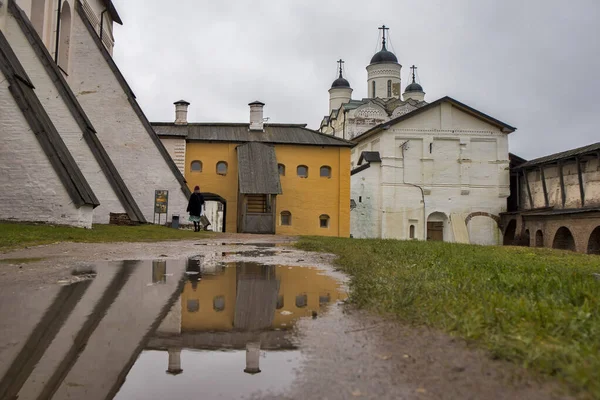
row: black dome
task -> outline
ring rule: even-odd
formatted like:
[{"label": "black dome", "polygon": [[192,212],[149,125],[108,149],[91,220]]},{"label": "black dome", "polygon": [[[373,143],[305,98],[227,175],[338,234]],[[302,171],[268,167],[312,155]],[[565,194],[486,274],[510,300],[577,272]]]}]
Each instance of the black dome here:
[{"label": "black dome", "polygon": [[389,62],[398,63],[398,59],[397,58],[393,53],[389,51],[384,47],[383,46],[382,50],[377,53],[373,56],[371,60],[371,64],[385,62]]},{"label": "black dome", "polygon": [[350,85],[348,81],[344,78],[340,76],[339,78],[338,78],[332,83],[331,88],[350,88]]},{"label": "black dome", "polygon": [[410,84],[405,88],[405,92],[423,92],[423,89],[421,85],[415,82],[414,82]]}]

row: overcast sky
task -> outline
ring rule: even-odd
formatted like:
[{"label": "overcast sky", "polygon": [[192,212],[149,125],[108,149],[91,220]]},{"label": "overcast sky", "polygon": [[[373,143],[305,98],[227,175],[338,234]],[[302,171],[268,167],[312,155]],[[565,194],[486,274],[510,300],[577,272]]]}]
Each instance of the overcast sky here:
[{"label": "overcast sky", "polygon": [[345,75],[354,90],[353,99],[367,96],[366,67],[377,48],[378,26],[385,24],[390,27],[392,49],[402,65],[402,89],[407,84],[411,64],[417,65],[419,78],[429,102],[447,95],[518,128],[510,137],[510,151],[528,159],[600,141],[600,0],[391,0],[387,1],[323,0],[241,0],[219,1],[180,0],[166,2],[162,0],[113,0],[125,25],[115,25],[115,58],[150,121],[174,121],[174,101],[182,99],[190,101],[189,120],[196,122],[248,122],[249,116],[248,103],[256,99],[266,103],[265,114],[272,122],[307,123],[310,128],[317,129],[323,116],[328,113],[328,90],[336,75],[336,59],[345,59]]}]

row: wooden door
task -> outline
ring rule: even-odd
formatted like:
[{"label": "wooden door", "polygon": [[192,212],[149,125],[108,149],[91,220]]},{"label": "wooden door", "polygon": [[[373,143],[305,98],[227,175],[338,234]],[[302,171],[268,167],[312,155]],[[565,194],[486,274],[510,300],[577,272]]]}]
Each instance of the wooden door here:
[{"label": "wooden door", "polygon": [[428,222],[427,225],[427,240],[436,241],[443,241],[443,227],[444,223],[442,222]]}]

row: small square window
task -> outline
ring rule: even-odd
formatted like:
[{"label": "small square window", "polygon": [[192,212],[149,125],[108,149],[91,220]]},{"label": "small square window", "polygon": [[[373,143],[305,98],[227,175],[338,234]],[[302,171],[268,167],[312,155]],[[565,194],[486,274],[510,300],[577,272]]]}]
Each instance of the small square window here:
[{"label": "small square window", "polygon": [[331,168],[328,166],[322,166],[320,169],[320,177],[331,178]]},{"label": "small square window", "polygon": [[308,167],[303,165],[301,165],[297,167],[297,175],[301,178],[307,178],[308,176]]},{"label": "small square window", "polygon": [[322,215],[319,217],[320,223],[320,227],[323,228],[328,228],[329,226],[329,221],[330,219],[328,215]]},{"label": "small square window", "polygon": [[278,169],[280,177],[281,176],[285,176],[285,165],[281,164],[278,164]]},{"label": "small square window", "polygon": [[222,161],[219,161],[216,166],[216,170],[217,174],[222,175],[226,175],[228,167],[226,162]]}]

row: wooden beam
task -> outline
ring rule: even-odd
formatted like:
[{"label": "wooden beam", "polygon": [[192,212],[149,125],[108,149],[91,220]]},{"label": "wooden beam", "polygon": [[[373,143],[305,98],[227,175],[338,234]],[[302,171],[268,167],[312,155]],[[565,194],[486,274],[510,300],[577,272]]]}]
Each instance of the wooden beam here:
[{"label": "wooden beam", "polygon": [[563,166],[561,161],[559,161],[558,164],[558,168],[561,192],[562,206],[564,209],[566,202],[566,192],[564,184]]},{"label": "wooden beam", "polygon": [[535,209],[534,204],[532,197],[529,183],[527,175],[527,170],[524,170],[523,173],[524,178],[527,190],[528,197],[531,209]]},{"label": "wooden beam", "polygon": [[581,161],[580,157],[576,158],[578,177],[580,193],[581,207],[585,207],[585,193],[583,183],[582,171],[581,166]]},{"label": "wooden beam", "polygon": [[549,201],[547,187],[546,183],[545,178],[544,166],[543,165],[538,169],[540,169],[542,185],[544,197],[545,205],[545,207],[549,207]]}]

